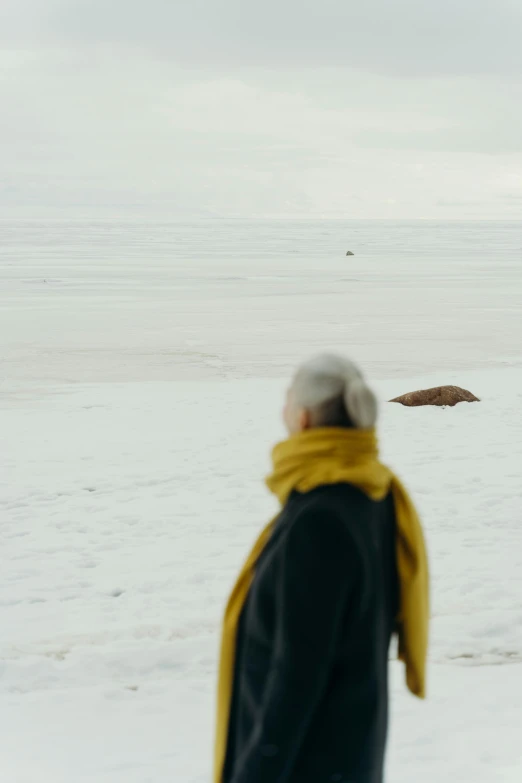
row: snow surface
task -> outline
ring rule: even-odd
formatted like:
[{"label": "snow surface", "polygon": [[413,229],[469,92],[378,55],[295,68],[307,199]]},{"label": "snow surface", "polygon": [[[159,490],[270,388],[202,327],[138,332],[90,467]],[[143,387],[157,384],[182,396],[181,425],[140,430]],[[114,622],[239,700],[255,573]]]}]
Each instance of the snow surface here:
[{"label": "snow surface", "polygon": [[[519,783],[522,779],[522,481],[521,223],[260,222],[218,221],[195,224],[0,222],[0,434],[0,528],[2,559],[0,574],[0,782],[5,783],[209,783],[219,622],[229,589],[255,536],[276,507],[263,485],[272,444],[281,436],[280,415],[284,382],[297,360],[315,350],[338,347],[360,361],[377,384],[383,403],[381,434],[383,455],[411,488],[425,521],[431,558],[434,613],[428,700],[421,704],[406,693],[401,665],[392,664],[392,716],[387,783]],[[451,410],[407,409],[384,402],[397,394],[440,383],[463,384],[483,400]]]},{"label": "snow surface", "polygon": [[[388,221],[338,221],[280,222],[209,221],[195,224],[0,222],[0,336],[3,376],[34,383],[204,379],[285,378],[298,360],[326,347],[347,351],[375,378],[419,376],[442,370],[522,367],[520,336],[522,223],[396,223]],[[353,258],[344,256],[349,247],[357,253]]]},{"label": "snow surface", "polygon": [[[262,484],[271,444],[281,435],[279,416],[283,383],[269,381],[61,386],[3,395],[0,424],[4,439],[2,466],[1,675],[0,723],[2,728],[1,779],[9,783],[84,781],[140,783],[168,780],[198,783],[209,782],[218,627],[225,596],[257,531],[275,509]],[[483,401],[479,404],[463,404],[454,409],[407,409],[383,402],[382,445],[384,458],[399,471],[415,494],[428,531],[434,586],[434,615],[429,700],[423,704],[406,694],[400,664],[394,664],[388,783],[456,781],[520,783],[522,771],[522,545],[520,468],[522,460],[522,371],[457,374]],[[377,384],[382,398],[441,380],[434,377]]]}]

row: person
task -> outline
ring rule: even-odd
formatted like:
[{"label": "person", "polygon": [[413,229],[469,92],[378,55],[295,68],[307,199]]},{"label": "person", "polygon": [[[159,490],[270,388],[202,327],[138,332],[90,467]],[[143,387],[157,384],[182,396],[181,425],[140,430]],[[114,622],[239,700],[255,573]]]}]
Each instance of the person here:
[{"label": "person", "polygon": [[290,436],[273,450],[273,472],[266,483],[282,504],[281,513],[263,531],[240,574],[225,613],[220,661],[214,783],[380,783],[383,779],[388,709],[388,659],[391,636],[397,631],[400,657],[406,664],[406,684],[415,695],[424,698],[428,630],[428,569],[422,529],[411,500],[399,480],[379,461],[375,431],[378,403],[359,369],[345,358],[324,354],[300,366],[290,386],[283,417]]}]

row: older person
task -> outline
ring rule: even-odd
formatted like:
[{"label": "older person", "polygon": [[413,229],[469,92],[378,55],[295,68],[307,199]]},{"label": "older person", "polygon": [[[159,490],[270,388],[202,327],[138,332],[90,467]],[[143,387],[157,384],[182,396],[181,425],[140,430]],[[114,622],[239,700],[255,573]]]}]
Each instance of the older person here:
[{"label": "older person", "polygon": [[388,652],[392,633],[398,632],[400,657],[405,661],[407,685],[416,696],[424,697],[428,618],[428,576],[422,529],[414,508],[398,479],[379,461],[374,428],[377,417],[377,401],[356,365],[342,357],[323,355],[301,366],[290,385],[283,417],[290,437],[273,450],[273,472],[267,483],[282,504],[281,514],[263,531],[245,565],[230,598],[224,621],[219,683],[214,783],[381,783],[387,732],[388,702]]}]

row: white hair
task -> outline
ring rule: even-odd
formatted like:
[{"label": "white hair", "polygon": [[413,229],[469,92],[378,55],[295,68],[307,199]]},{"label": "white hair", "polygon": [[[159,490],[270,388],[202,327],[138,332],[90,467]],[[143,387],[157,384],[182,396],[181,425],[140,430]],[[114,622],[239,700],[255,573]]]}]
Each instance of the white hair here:
[{"label": "white hair", "polygon": [[378,407],[376,397],[365,381],[362,373],[354,363],[343,357],[330,354],[321,354],[302,364],[294,377],[291,387],[295,404],[311,413],[315,426],[354,426],[355,428],[366,429],[373,427],[377,421]]}]

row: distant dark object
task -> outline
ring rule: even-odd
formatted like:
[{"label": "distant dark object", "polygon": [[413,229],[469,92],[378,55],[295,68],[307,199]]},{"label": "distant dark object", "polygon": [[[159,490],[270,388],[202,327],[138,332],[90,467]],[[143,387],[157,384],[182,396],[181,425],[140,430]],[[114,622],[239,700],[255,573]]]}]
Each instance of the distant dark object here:
[{"label": "distant dark object", "polygon": [[346,256],[354,256],[354,253],[350,251],[347,251]]},{"label": "distant dark object", "polygon": [[457,386],[441,386],[425,390],[421,390],[405,394],[390,401],[398,403],[408,407],[427,406],[447,406],[452,407],[461,402],[475,402],[480,400],[470,392]]}]

